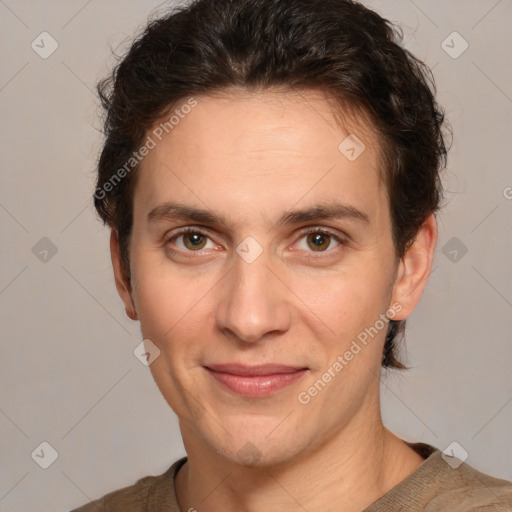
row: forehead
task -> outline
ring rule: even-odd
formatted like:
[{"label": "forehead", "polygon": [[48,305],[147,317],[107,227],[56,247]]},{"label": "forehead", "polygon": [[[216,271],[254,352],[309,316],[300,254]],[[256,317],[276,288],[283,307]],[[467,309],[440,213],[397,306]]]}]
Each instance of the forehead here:
[{"label": "forehead", "polygon": [[[226,202],[229,198],[231,210],[243,213],[259,204],[262,209],[270,210],[292,205],[302,200],[302,207],[320,197],[325,201],[333,199],[346,200],[374,210],[385,198],[379,181],[380,165],[378,138],[366,121],[353,112],[343,111],[324,92],[315,90],[295,91],[266,90],[257,92],[235,90],[219,94],[195,97],[196,106],[175,117],[172,126],[165,117],[147,133],[155,142],[155,146],[144,159],[140,168],[135,198],[136,210],[153,208],[160,202],[179,199],[193,205],[219,209],[226,208]],[[180,102],[172,110],[180,109]]]},{"label": "forehead", "polygon": [[[187,109],[185,115],[173,116],[175,124],[171,127],[167,125],[165,116],[152,130],[164,129],[163,137],[176,146],[186,143],[184,149],[192,147],[199,149],[205,148],[209,151],[217,147],[221,153],[230,150],[238,154],[260,149],[290,151],[294,142],[302,155],[337,150],[340,139],[352,133],[366,140],[368,149],[372,152],[377,146],[378,138],[364,114],[348,104],[342,106],[324,91],[315,89],[295,90],[276,88],[254,91],[238,88],[232,88],[207,95],[194,98],[196,105],[193,109],[187,108],[190,98],[179,101],[173,108],[175,112]],[[191,139],[191,132],[197,130]]]}]

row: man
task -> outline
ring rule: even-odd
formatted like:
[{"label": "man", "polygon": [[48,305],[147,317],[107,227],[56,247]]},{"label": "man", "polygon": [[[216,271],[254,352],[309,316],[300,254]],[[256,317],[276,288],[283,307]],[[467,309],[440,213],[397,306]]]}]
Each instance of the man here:
[{"label": "man", "polygon": [[427,283],[437,240],[436,215],[441,199],[440,174],[446,160],[442,112],[434,100],[434,86],[427,68],[399,46],[397,33],[387,21],[361,5],[348,0],[199,0],[149,24],[110,78],[98,86],[107,114],[104,146],[99,163],[95,203],[100,216],[111,228],[111,252],[117,288],[129,317],[140,322],[151,372],[164,398],[178,416],[187,457],[175,462],[163,475],[146,477],[77,511],[269,511],[512,510],[512,484],[481,473],[466,464],[447,464],[437,447],[403,441],[382,425],[378,383],[381,367],[402,368],[396,344]]}]

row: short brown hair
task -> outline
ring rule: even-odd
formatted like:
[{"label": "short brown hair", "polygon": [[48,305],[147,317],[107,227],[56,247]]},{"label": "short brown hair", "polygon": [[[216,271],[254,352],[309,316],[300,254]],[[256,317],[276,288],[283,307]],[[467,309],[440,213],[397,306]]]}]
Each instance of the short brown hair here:
[{"label": "short brown hair", "polygon": [[[102,220],[118,233],[124,269],[129,280],[129,243],[133,220],[133,199],[138,165],[130,172],[119,173],[143,142],[148,130],[181,101],[193,95],[209,94],[231,87],[250,89],[278,86],[298,90],[320,87],[342,103],[358,108],[369,116],[381,142],[385,182],[389,200],[392,231],[397,257],[402,257],[426,218],[439,209],[442,193],[439,173],[446,164],[447,151],[443,134],[444,113],[436,103],[434,78],[428,67],[400,45],[402,34],[396,27],[373,11],[352,0],[196,0],[150,22],[109,76],[98,84],[98,90],[106,115],[104,127],[105,139],[98,165],[97,187],[94,196],[95,206]],[[404,333],[405,321],[390,320],[382,360],[383,367],[406,368],[397,358],[397,339]]]}]

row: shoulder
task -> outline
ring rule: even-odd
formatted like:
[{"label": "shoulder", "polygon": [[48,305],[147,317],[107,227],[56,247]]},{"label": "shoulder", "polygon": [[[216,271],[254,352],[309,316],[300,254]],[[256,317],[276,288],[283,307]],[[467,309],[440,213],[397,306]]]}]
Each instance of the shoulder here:
[{"label": "shoulder", "polygon": [[512,511],[512,482],[494,477],[479,471],[467,463],[456,460],[455,464],[450,464],[450,458],[444,457],[441,452],[436,452],[433,467],[438,467],[438,475],[432,486],[440,492],[432,497],[426,510],[453,510],[456,505],[457,510],[471,512],[501,512]]},{"label": "shoulder", "polygon": [[[175,498],[174,489],[174,476],[181,465],[185,462],[186,458],[182,458],[175,462],[163,473],[159,475],[146,476],[138,480],[132,485],[113,491],[98,499],[73,510],[70,512],[145,512],[149,509],[148,505],[156,499],[160,501],[162,499],[167,503],[172,504]],[[167,496],[162,496],[164,491]]]},{"label": "shoulder", "polygon": [[[387,512],[391,510],[406,510],[410,512],[452,512],[456,510],[460,512],[512,512],[512,483],[481,472],[470,465],[454,457],[449,457],[437,449],[428,445],[421,444],[423,448],[429,448],[424,452],[426,456],[424,461],[413,473],[383,496],[364,512]],[[420,453],[418,443],[414,448]]]},{"label": "shoulder", "polygon": [[152,485],[157,479],[163,477],[161,476],[148,476],[140,479],[134,484],[109,493],[101,498],[90,502],[70,512],[97,512],[104,511],[115,512],[125,510],[129,510],[135,512],[141,512],[146,510],[149,490]]}]

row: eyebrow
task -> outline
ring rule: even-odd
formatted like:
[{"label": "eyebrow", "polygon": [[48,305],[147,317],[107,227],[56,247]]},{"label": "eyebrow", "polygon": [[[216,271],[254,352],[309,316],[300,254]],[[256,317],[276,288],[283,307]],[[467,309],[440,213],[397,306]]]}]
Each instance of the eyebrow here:
[{"label": "eyebrow", "polygon": [[[370,221],[368,214],[350,205],[336,202],[337,203],[320,204],[304,209],[287,211],[282,216],[273,226],[277,227],[288,224],[297,224],[308,221],[333,220],[337,220],[346,218],[360,221],[369,225]],[[179,203],[171,202],[166,202],[155,207],[148,213],[147,218],[148,222],[178,221],[178,220],[195,222],[205,224],[227,226],[228,223],[224,215],[216,214],[209,210],[190,206]]]}]

